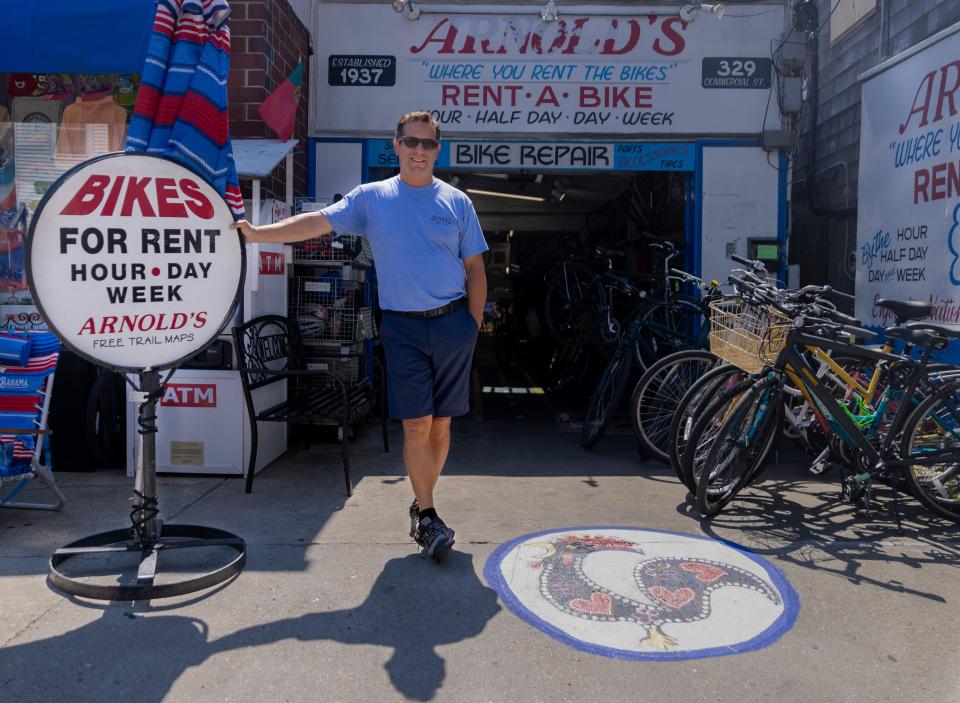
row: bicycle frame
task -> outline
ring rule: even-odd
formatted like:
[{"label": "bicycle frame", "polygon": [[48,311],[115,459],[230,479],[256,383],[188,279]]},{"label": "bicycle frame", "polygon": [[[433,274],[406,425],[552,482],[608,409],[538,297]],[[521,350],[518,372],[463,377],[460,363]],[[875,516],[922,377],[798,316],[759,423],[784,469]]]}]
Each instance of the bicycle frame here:
[{"label": "bicycle frame", "polygon": [[[903,467],[911,464],[942,463],[945,458],[960,462],[960,448],[925,454],[922,459],[913,458],[908,461],[892,457],[892,447],[912,410],[911,403],[901,402],[878,450],[816,375],[815,371],[801,352],[799,347],[810,347],[842,351],[847,354],[880,362],[900,362],[903,358],[887,352],[852,346],[846,343],[809,335],[793,329],[788,336],[787,343],[777,360],[775,368],[782,371],[806,397],[816,411],[821,414],[831,429],[849,446],[859,449],[867,460],[867,464],[878,469],[885,467]],[[920,362],[903,391],[905,398],[910,398],[920,386],[924,376],[922,369],[929,360],[931,350],[927,347]],[[960,424],[960,415],[951,410],[955,420]]]}]

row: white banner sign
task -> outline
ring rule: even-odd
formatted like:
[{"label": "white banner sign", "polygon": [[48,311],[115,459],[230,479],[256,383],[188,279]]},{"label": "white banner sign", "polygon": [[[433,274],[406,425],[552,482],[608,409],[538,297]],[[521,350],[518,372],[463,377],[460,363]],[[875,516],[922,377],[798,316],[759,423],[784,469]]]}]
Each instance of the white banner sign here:
[{"label": "white banner sign", "polygon": [[933,317],[942,322],[960,323],[960,129],[960,33],[954,34],[868,80],[863,86],[860,150],[856,293],[856,315],[867,324],[882,326],[893,324],[892,314],[874,304],[881,297],[930,301],[934,306]]},{"label": "white banner sign", "polygon": [[400,114],[416,109],[433,110],[447,134],[721,134],[756,135],[764,129],[780,128],[776,99],[769,103],[772,80],[771,46],[784,32],[784,3],[728,8],[721,21],[702,11],[688,24],[664,8],[623,7],[624,14],[596,15],[597,7],[561,5],[559,20],[544,23],[536,6],[521,6],[495,14],[470,14],[470,5],[462,5],[462,14],[440,11],[450,7],[419,3],[420,17],[412,21],[386,3],[321,3],[315,28],[316,46],[321,47],[312,79],[313,109],[311,124],[314,133],[391,133]]},{"label": "white banner sign", "polygon": [[179,164],[152,156],[116,154],[88,161],[59,180],[46,195],[33,218],[27,242],[27,273],[34,299],[50,326],[73,351],[97,363],[127,369],[161,368],[172,366],[197,352],[215,338],[229,318],[242,282],[243,252],[239,234],[228,226],[234,221],[225,202],[209,184]]}]

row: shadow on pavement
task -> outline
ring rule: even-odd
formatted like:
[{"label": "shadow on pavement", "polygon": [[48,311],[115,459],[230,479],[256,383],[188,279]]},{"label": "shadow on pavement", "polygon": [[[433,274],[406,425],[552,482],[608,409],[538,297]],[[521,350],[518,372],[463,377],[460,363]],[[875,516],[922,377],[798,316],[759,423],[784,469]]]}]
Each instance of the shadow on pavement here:
[{"label": "shadow on pavement", "polygon": [[[143,702],[162,701],[186,669],[202,664],[216,654],[254,648],[289,639],[387,647],[394,650],[384,667],[395,689],[406,698],[425,701],[433,698],[446,677],[446,663],[436,648],[476,637],[499,611],[496,593],[479,580],[470,554],[453,552],[439,568],[416,554],[388,560],[362,605],[350,609],[310,613],[297,617],[255,625],[211,641],[206,623],[200,619],[159,613],[176,606],[150,608],[134,613],[118,605],[108,606],[99,619],[60,636],[5,647],[0,662],[0,699],[12,701],[55,700],[69,691],[70,700],[120,700],[130,695]],[[316,657],[317,666],[337,666],[337,659]],[[257,675],[269,678],[269,671]]]},{"label": "shadow on pavement", "polygon": [[957,543],[957,524],[929,513],[917,500],[902,494],[898,497],[902,528],[898,528],[892,489],[877,485],[870,511],[842,502],[839,497],[839,476],[825,476],[823,480],[836,479],[835,484],[785,477],[787,473],[796,474],[796,467],[787,472],[778,470],[773,478],[754,485],[739,495],[720,514],[708,519],[700,515],[692,495],[677,506],[677,511],[697,521],[706,535],[736,544],[758,555],[775,557],[782,562],[833,574],[856,584],[865,584],[938,602],[947,601],[942,595],[908,587],[901,582],[871,578],[860,571],[867,562],[895,562],[917,569],[933,564],[960,566],[960,547]]}]

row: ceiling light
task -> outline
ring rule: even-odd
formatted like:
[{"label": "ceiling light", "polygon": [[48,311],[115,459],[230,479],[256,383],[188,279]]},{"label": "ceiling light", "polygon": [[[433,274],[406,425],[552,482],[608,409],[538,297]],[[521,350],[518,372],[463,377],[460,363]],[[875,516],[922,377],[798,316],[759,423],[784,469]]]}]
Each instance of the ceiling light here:
[{"label": "ceiling light", "polygon": [[465,191],[470,194],[487,196],[536,202],[545,202],[547,198],[539,196],[534,196],[510,193],[469,188]]},{"label": "ceiling light", "polygon": [[541,17],[544,22],[555,22],[558,18],[558,11],[556,6],[554,0],[548,0],[541,9],[540,14]]},{"label": "ceiling light", "polygon": [[558,178],[555,182],[554,186],[550,194],[550,200],[552,203],[559,204],[564,200],[567,194],[566,191],[566,187],[568,183],[567,179],[563,178]]}]

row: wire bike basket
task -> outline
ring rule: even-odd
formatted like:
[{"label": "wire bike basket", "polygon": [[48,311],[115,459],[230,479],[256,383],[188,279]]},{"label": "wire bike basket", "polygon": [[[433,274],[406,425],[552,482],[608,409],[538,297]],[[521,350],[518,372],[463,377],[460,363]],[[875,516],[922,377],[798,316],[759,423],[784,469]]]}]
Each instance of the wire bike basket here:
[{"label": "wire bike basket", "polygon": [[750,374],[759,373],[764,367],[774,363],[778,355],[785,348],[787,334],[792,324],[790,319],[771,307],[750,304],[741,297],[710,302],[710,351],[718,357]]}]

